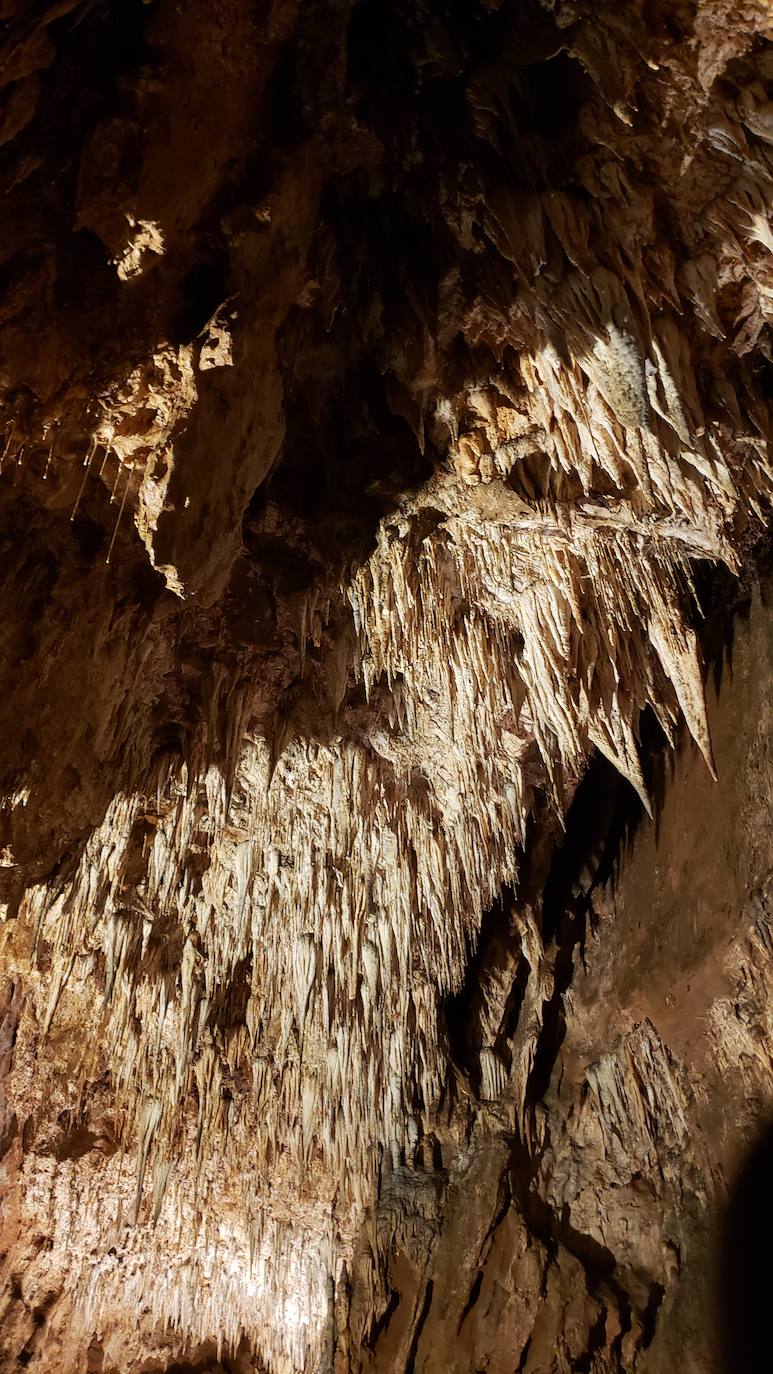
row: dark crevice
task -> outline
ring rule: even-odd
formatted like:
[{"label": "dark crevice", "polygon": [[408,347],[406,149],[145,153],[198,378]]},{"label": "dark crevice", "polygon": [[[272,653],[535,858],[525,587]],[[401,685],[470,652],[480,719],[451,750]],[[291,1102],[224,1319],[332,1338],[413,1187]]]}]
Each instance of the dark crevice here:
[{"label": "dark crevice", "polygon": [[515,1374],[522,1374],[525,1369],[529,1354],[532,1342],[532,1337],[530,1334],[522,1349],[518,1363],[515,1370]]},{"label": "dark crevice", "polygon": [[509,1070],[511,1062],[511,1053],[509,1042],[516,1033],[532,967],[525,956],[521,955],[518,961],[516,974],[506,1003],[500,1030],[495,1046],[497,1052]]},{"label": "dark crevice", "polygon": [[495,903],[484,914],[476,943],[470,953],[462,985],[457,993],[447,998],[442,1008],[442,1024],[447,1037],[451,1059],[468,1077],[475,1091],[479,1090],[479,1054],[482,1047],[480,1015],[485,998],[486,973],[516,961],[516,972],[508,998],[495,1048],[509,1067],[510,1051],[506,1042],[515,1032],[530,971],[528,962],[520,953],[520,938],[513,924],[513,912],[523,903],[537,903],[550,867],[552,850],[560,828],[554,809],[542,794],[536,798],[533,814],[527,818],[526,839],[520,862],[517,889],[506,885]]},{"label": "dark crevice", "polygon": [[604,1348],[606,1337],[607,1309],[602,1306],[599,1316],[589,1329],[586,1349],[581,1356],[571,1362],[572,1374],[591,1374],[595,1354]]},{"label": "dark crevice", "polygon": [[571,1225],[568,1219],[569,1211],[568,1207],[564,1207],[558,1226],[557,1234],[560,1241],[582,1264],[588,1277],[590,1291],[593,1291],[603,1282],[609,1285],[617,1265],[615,1257],[611,1250],[597,1241],[594,1237],[579,1231]]},{"label": "dark crevice", "polygon": [[770,1367],[770,1246],[773,1233],[773,1124],[768,1124],[751,1148],[731,1186],[719,1241],[719,1263],[715,1281],[722,1366],[722,1374],[750,1374]]},{"label": "dark crevice", "polygon": [[759,591],[764,601],[769,594],[773,575],[773,534],[768,526],[749,529],[744,544],[744,563],[738,573],[733,573],[723,565],[699,564],[695,572],[696,595],[702,614],[697,627],[707,680],[712,682],[716,694],[720,691],[725,671],[732,676],[734,643],[738,627],[747,624],[755,592]]},{"label": "dark crevice", "polygon": [[479,1268],[460,1316],[456,1332],[460,1332],[467,1317],[477,1302],[483,1284],[484,1272],[482,1268]]},{"label": "dark crevice", "polygon": [[416,1357],[422,1332],[431,1307],[434,1285],[431,1279],[427,1281],[422,1304],[421,1311],[414,1329],[405,1368],[405,1374],[414,1374]]},{"label": "dark crevice", "polygon": [[394,1315],[400,1304],[401,1296],[398,1290],[392,1289],[389,1295],[389,1300],[384,1310],[377,1320],[373,1323],[368,1341],[368,1345],[371,1350],[375,1350],[377,1344],[382,1335],[386,1332]]},{"label": "dark crevice", "polygon": [[510,932],[510,916],[515,898],[514,890],[508,887],[504,889],[497,903],[484,913],[476,946],[466,966],[464,982],[458,992],[446,999],[443,1011],[451,1058],[469,1076],[477,1092],[479,1087],[478,1057],[481,1047],[479,1014],[484,997],[484,972],[502,957],[513,938]]},{"label": "dark crevice", "polygon": [[620,1328],[610,1347],[611,1352],[617,1359],[622,1366],[623,1343],[626,1336],[631,1329],[632,1319],[632,1308],[629,1296],[621,1287],[617,1286],[613,1288],[618,1306],[618,1317]]},{"label": "dark crevice", "polygon": [[554,944],[554,990],[549,1000],[544,1003],[542,1023],[526,1093],[527,1103],[536,1104],[546,1094],[565,1033],[564,996],[573,979],[576,949],[583,947],[592,907],[592,892],[596,886],[603,886],[612,876],[623,845],[641,821],[643,808],[633,789],[608,760],[597,753],[592,759],[567,814],[564,840],[555,853],[545,885],[542,906],[543,941],[546,949]]},{"label": "dark crevice", "polygon": [[170,341],[176,344],[188,343],[196,337],[219,307],[231,293],[231,286],[227,251],[224,243],[211,249],[210,255],[195,262],[180,282],[178,307],[170,327]]},{"label": "dark crevice", "polygon": [[658,1314],[665,1295],[665,1288],[658,1281],[651,1285],[648,1301],[641,1318],[642,1329],[641,1348],[646,1350],[653,1341],[656,1331]]}]

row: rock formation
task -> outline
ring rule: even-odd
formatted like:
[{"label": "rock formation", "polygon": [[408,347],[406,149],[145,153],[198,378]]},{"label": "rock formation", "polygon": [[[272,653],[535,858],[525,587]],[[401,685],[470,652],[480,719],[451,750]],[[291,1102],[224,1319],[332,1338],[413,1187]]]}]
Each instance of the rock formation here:
[{"label": "rock formation", "polygon": [[[0,1143],[0,1370],[134,1372],[172,1369],[586,1371],[713,1369],[711,1255],[724,1188],[771,1099],[771,629],[761,592],[773,471],[769,454],[773,251],[773,18],[767,0],[540,0],[188,0],[2,0],[1,570]],[[748,621],[720,695],[704,683],[740,607]],[[650,813],[621,861],[621,834],[639,807]]]}]

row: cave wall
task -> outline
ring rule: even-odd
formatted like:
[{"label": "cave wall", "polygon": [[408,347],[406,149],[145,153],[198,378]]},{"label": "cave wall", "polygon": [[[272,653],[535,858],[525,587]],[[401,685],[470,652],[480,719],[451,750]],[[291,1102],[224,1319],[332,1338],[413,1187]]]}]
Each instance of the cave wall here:
[{"label": "cave wall", "polygon": [[[0,39],[0,282],[0,841],[3,1213],[0,1367],[141,1369],[225,1359],[263,1363],[280,1374],[362,1360],[406,1325],[405,1364],[419,1358],[411,1312],[387,1321],[398,1249],[381,1212],[426,1233],[413,1264],[445,1229],[446,1183],[462,1166],[474,1103],[510,1094],[522,1104],[504,1139],[481,1116],[468,1167],[509,1176],[534,1255],[559,1253],[579,1277],[583,1359],[630,1361],[652,1332],[666,1261],[633,1261],[592,1210],[583,1175],[549,1153],[574,1140],[570,1085],[589,1073],[579,1046],[554,1104],[555,1049],[581,1000],[576,945],[590,914],[549,866],[570,810],[620,776],[653,809],[649,740],[688,730],[712,770],[695,584],[707,563],[752,576],[770,509],[771,18],[767,3],[481,3],[126,0],[3,0]],[[654,1009],[638,1008],[617,1074],[666,1073]],[[582,1014],[587,1045],[613,1055],[628,960],[621,944],[602,1012]],[[568,867],[604,835],[594,818]],[[510,902],[519,953],[496,921]],[[602,1132],[589,1095],[581,1130]],[[419,1279],[418,1316],[435,1300]],[[586,1157],[604,1178],[598,1139]]]},{"label": "cave wall", "polygon": [[[675,757],[662,753],[652,765],[660,801],[651,821],[605,766],[591,771],[575,796],[563,838],[533,875],[533,900],[505,902],[492,921],[476,969],[477,998],[465,1005],[458,1096],[440,1117],[433,1147],[415,1166],[383,1177],[375,1223],[384,1255],[382,1303],[372,1318],[359,1302],[359,1267],[354,1267],[348,1333],[362,1370],[547,1371],[739,1371],[766,1366],[766,1284],[773,1112],[771,962],[773,958],[773,880],[770,807],[773,785],[773,613],[759,585],[719,662],[707,697],[719,781],[713,783],[695,746],[684,740]],[[742,1177],[750,1154],[755,1161],[747,1184]],[[358,1262],[368,1269],[370,1238]]]}]

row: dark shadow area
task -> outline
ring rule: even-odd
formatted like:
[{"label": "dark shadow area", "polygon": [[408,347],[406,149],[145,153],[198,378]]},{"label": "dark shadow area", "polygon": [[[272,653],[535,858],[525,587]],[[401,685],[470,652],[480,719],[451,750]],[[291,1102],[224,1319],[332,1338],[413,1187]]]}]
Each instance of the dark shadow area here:
[{"label": "dark shadow area", "polygon": [[231,289],[228,258],[221,244],[210,245],[210,255],[208,259],[196,261],[184,277],[180,285],[180,296],[178,310],[171,323],[169,332],[171,341],[177,344],[191,342],[204,327],[218,308],[227,298]]},{"label": "dark shadow area", "polygon": [[[482,1047],[480,1012],[485,1003],[485,972],[500,961],[508,959],[513,940],[510,925],[510,912],[516,899],[514,890],[509,886],[504,888],[496,904],[484,913],[476,947],[470,954],[461,988],[447,998],[442,1011],[442,1018],[447,1039],[450,1058],[469,1078],[475,1090],[479,1090],[478,1056]],[[517,1015],[528,975],[528,965],[524,977],[514,979],[510,1000],[514,1011],[513,1030],[517,1022]]]},{"label": "dark shadow area", "polygon": [[696,568],[695,583],[697,598],[703,617],[697,629],[705,670],[706,685],[712,682],[716,694],[720,691],[725,671],[732,677],[735,634],[739,624],[743,625],[748,622],[754,588],[758,587],[765,603],[768,599],[773,581],[773,537],[769,526],[749,529],[743,550],[745,563],[737,576],[721,564],[700,563]]},{"label": "dark shadow area", "polygon": [[773,1236],[773,1126],[771,1122],[753,1146],[731,1190],[721,1233],[718,1302],[722,1374],[761,1374],[773,1364],[771,1353],[770,1310],[773,1275],[771,1240]]},{"label": "dark shadow area", "polygon": [[[420,404],[412,389],[415,376],[428,366],[427,341],[444,329],[443,386],[450,394],[477,376],[486,383],[500,361],[486,342],[471,343],[450,324],[443,285],[458,269],[461,294],[469,300],[514,298],[513,264],[497,244],[496,231],[462,244],[452,225],[470,193],[472,167],[485,185],[544,189],[576,182],[576,160],[586,146],[578,114],[590,88],[580,65],[562,50],[566,39],[536,3],[505,3],[492,10],[441,4],[428,13],[416,0],[361,0],[353,6],[346,33],[346,92],[360,124],[375,136],[384,154],[378,163],[356,160],[322,187],[319,221],[309,254],[314,300],[291,310],[280,331],[280,357],[285,376],[287,430],[280,460],[244,514],[245,542],[267,499],[295,523],[322,562],[356,566],[371,553],[378,524],[442,462],[447,435],[433,432],[430,406]],[[274,96],[286,98],[295,80],[283,56],[274,77]]]},{"label": "dark shadow area", "polygon": [[546,1094],[565,1032],[564,995],[572,982],[576,954],[583,952],[588,925],[592,918],[592,892],[611,878],[627,843],[644,815],[642,803],[631,786],[604,757],[595,754],[569,808],[563,844],[557,849],[545,885],[542,901],[543,942],[546,948],[555,947],[555,978],[553,994],[544,1005],[542,1025],[527,1086],[527,1102],[536,1103]]},{"label": "dark shadow area", "polygon": [[[157,1359],[151,1359],[143,1363],[139,1374],[251,1374],[256,1366],[247,1341],[243,1339],[235,1351],[219,1353],[215,1341],[207,1341],[193,1348],[186,1357],[167,1363]],[[97,1365],[95,1374],[114,1374],[113,1370]]]},{"label": "dark shadow area", "polygon": [[[530,820],[517,890],[505,887],[497,903],[485,914],[462,988],[445,1002],[444,1017],[453,1061],[470,1075],[473,1086],[477,1086],[477,1059],[482,1045],[478,1015],[485,1003],[487,975],[491,970],[511,962],[518,937],[510,917],[515,904],[532,903],[541,907],[543,940],[546,950],[554,949],[556,977],[554,993],[546,1007],[529,1084],[528,1099],[536,1103],[545,1093],[564,1034],[563,997],[571,982],[577,952],[582,956],[588,925],[593,920],[592,891],[612,879],[645,814],[641,801],[630,784],[603,755],[595,754],[568,810],[563,834],[549,803],[543,797],[538,814]],[[662,805],[665,770],[660,759],[666,742],[652,712],[645,712],[641,724],[645,776],[658,806]],[[497,1047],[506,1065],[510,1056],[506,1041],[515,1033],[530,971],[522,954],[518,959]]]},{"label": "dark shadow area", "polygon": [[[541,909],[543,942],[554,961],[556,978],[553,995],[544,1008],[542,1026],[528,1088],[528,1099],[533,1105],[546,1094],[565,1033],[563,1003],[578,957],[583,959],[586,936],[594,921],[593,891],[616,880],[623,859],[631,849],[641,826],[650,823],[638,794],[607,759],[596,752],[591,759],[566,816],[563,834],[556,822],[551,803],[543,797],[530,820],[516,888],[506,887],[495,904],[484,914],[477,943],[471,951],[463,986],[445,1002],[442,1015],[452,1061],[467,1075],[475,1092],[478,1088],[478,1058],[482,1044],[479,1018],[490,973],[511,963],[521,944],[511,918],[515,904],[537,904]],[[736,629],[748,620],[755,586],[768,595],[773,561],[773,543],[767,530],[749,542],[748,561],[737,577],[721,566],[700,564],[696,573],[696,590],[703,617],[697,628],[707,687],[720,691],[725,669],[731,673]],[[641,712],[638,731],[641,762],[657,835],[675,758],[690,740],[683,722],[673,750],[650,707]],[[516,957],[512,987],[496,1049],[506,1066],[510,1059],[506,1041],[514,1035],[530,969],[522,957]]]}]

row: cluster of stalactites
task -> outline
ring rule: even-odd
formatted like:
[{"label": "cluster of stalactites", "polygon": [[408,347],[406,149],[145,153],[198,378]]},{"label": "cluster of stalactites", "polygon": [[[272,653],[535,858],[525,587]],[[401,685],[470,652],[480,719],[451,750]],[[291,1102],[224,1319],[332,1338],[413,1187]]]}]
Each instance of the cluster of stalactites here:
[{"label": "cluster of stalactites", "polygon": [[[329,1205],[278,1206],[274,1214],[265,1204],[249,1225],[237,1170],[229,1168],[228,1157],[212,1159],[197,1181],[184,1168],[171,1171],[162,1197],[155,1200],[152,1226],[131,1225],[136,1184],[132,1160],[117,1152],[104,1159],[100,1168],[83,1168],[77,1160],[42,1156],[26,1171],[24,1204],[31,1216],[49,1215],[52,1254],[66,1257],[66,1282],[74,1289],[75,1313],[88,1333],[98,1333],[111,1363],[127,1359],[125,1327],[116,1329],[115,1313],[127,1311],[147,1350],[153,1348],[154,1331],[172,1333],[184,1347],[216,1339],[224,1351],[236,1349],[246,1337],[256,1357],[281,1374],[315,1367],[331,1328],[331,1283],[341,1275]],[[192,1154],[196,1151],[193,1126],[180,1143]]]},{"label": "cluster of stalactites", "polygon": [[[159,1214],[187,1103],[197,1102],[191,1207],[202,1216],[200,1183],[224,1148],[242,1205],[244,1236],[270,1236],[280,1257],[303,1220],[287,1221],[287,1196],[335,1209],[345,1244],[370,1198],[379,1153],[410,1159],[444,1079],[438,1004],[461,982],[468,942],[501,885],[514,880],[534,776],[533,741],[560,805],[562,778],[579,774],[592,744],[603,750],[645,795],[635,736],[641,707],[650,703],[671,736],[680,711],[709,759],[700,665],[684,610],[690,583],[690,536],[708,532],[685,514],[696,493],[694,481],[680,508],[678,533],[642,514],[527,512],[522,520],[470,499],[428,536],[416,539],[412,519],[382,527],[377,548],[346,589],[358,634],[352,670],[371,689],[386,682],[386,699],[365,738],[290,739],[273,770],[269,741],[243,737],[230,796],[222,769],[157,778],[154,795],[119,796],[89,841],[75,879],[53,898],[48,886],[29,893],[27,911],[53,953],[49,1021],[69,976],[85,980],[104,967],[108,1010],[108,1056],[138,1158],[134,1216]],[[234,1338],[225,1311],[253,1338],[275,1325],[276,1291],[256,1280],[251,1322],[223,1288],[187,1271],[182,1282],[153,1287],[158,1320]],[[285,1350],[280,1339],[265,1355],[303,1367],[300,1344],[318,1345],[327,1319],[316,1296]],[[250,971],[244,1022],[223,1030],[212,1012],[244,966]],[[128,893],[123,877],[137,828],[153,814],[142,882]],[[90,1311],[99,1312],[121,1266],[86,1274]],[[729,468],[717,453],[707,491],[732,493]],[[180,963],[166,967],[160,929],[179,933]],[[188,859],[202,832],[208,863],[198,881]],[[625,430],[624,439],[639,454],[652,433]],[[190,1298],[201,1289],[223,1308],[211,1313]],[[119,1253],[130,1268],[133,1244],[129,1230]],[[568,415],[577,378],[562,380]],[[303,1304],[316,1289],[305,1281]]]},{"label": "cluster of stalactites", "polygon": [[[107,1224],[115,1257],[82,1270],[83,1302],[97,1315],[131,1274],[131,1301],[140,1304],[147,1278],[157,1320],[233,1342],[244,1329],[274,1368],[303,1368],[321,1345],[328,1314],[326,1286],[372,1198],[378,1160],[410,1161],[445,1079],[440,1004],[459,985],[482,914],[505,883],[517,882],[517,859],[536,784],[547,783],[560,809],[564,781],[578,777],[593,746],[603,751],[647,800],[635,735],[640,712],[649,704],[671,739],[681,715],[711,766],[700,664],[689,620],[692,562],[707,557],[733,563],[735,526],[758,515],[770,493],[766,416],[752,390],[715,375],[712,414],[703,405],[687,326],[676,305],[689,305],[710,335],[721,333],[712,297],[721,270],[744,270],[761,310],[771,303],[769,221],[770,158],[759,143],[746,167],[710,208],[725,258],[692,260],[650,311],[646,264],[630,250],[624,270],[589,266],[588,231],[577,205],[553,198],[551,223],[574,266],[559,287],[525,271],[519,308],[541,340],[504,374],[435,403],[450,432],[447,469],[382,523],[374,552],[341,590],[355,633],[330,649],[326,670],[341,732],[325,742],[287,730],[280,743],[251,731],[253,683],[234,691],[231,759],[171,768],[148,778],[143,792],[116,796],[70,882],[30,890],[23,913],[52,954],[47,1026],[63,997],[104,975],[108,1060],[136,1166],[126,1207],[137,1228]],[[552,474],[575,482],[573,499],[522,499],[512,475],[536,448]],[[196,1259],[159,1283],[150,1221],[161,1245],[184,1216]],[[203,1200],[217,1177],[239,1210],[231,1240],[219,1233]],[[492,201],[500,243],[520,272],[522,226]],[[363,683],[372,708],[349,721],[344,698],[353,680]],[[71,1235],[100,1209],[96,1193],[74,1201]],[[246,1001],[232,1022],[221,1013],[246,978]],[[493,1094],[502,1077],[486,1060],[481,1079]],[[292,1293],[293,1321],[277,1319]],[[305,607],[302,639],[318,611]],[[636,196],[619,172],[618,194]]]}]

